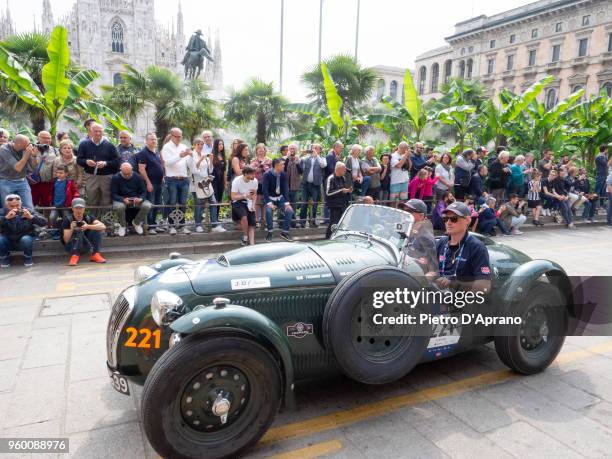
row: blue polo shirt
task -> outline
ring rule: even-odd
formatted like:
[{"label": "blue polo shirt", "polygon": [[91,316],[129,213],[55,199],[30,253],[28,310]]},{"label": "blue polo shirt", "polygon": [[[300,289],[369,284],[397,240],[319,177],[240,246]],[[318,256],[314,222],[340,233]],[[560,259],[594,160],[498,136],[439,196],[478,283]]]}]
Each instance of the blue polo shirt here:
[{"label": "blue polo shirt", "polygon": [[[161,161],[160,154],[150,150],[145,146],[136,156],[136,162],[139,164],[144,164],[147,175],[153,185],[161,185],[163,181],[164,171]],[[137,168],[135,171],[138,172]]]},{"label": "blue polo shirt", "polygon": [[491,270],[489,260],[489,255],[485,245],[476,237],[467,233],[456,247],[449,244],[449,236],[443,236],[438,242],[436,248],[438,258],[440,274],[445,277],[453,279],[463,279],[469,281],[477,279],[491,279]]}]

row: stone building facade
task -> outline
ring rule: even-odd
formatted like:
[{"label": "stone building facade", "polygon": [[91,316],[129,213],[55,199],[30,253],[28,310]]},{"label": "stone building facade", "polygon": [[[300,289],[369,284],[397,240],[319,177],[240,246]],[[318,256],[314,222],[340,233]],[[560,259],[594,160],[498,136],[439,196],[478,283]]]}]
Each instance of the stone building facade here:
[{"label": "stone building facade", "polygon": [[388,96],[399,102],[403,101],[404,93],[404,79],[405,69],[397,67],[379,65],[371,68],[378,74],[378,79],[376,84],[376,88],[372,95],[371,103],[374,105],[379,102],[382,96]]},{"label": "stone building facade", "polygon": [[482,15],[456,24],[454,34],[446,39],[448,45],[419,55],[415,63],[415,83],[425,100],[440,97],[439,89],[442,82],[450,76],[469,79],[476,78],[486,85],[492,97],[503,88],[519,93],[546,75],[554,75],[554,80],[546,89],[542,97],[547,106],[552,106],[578,89],[584,88],[587,95],[595,94],[603,89],[612,97],[612,0],[541,0],[536,2],[489,17]]}]

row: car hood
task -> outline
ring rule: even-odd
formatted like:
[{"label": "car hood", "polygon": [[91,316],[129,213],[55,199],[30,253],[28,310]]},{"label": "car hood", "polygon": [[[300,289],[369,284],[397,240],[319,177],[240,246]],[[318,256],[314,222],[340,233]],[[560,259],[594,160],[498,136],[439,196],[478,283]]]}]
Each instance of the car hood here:
[{"label": "car hood", "polygon": [[385,255],[384,250],[369,243],[357,241],[322,241],[311,244],[295,242],[291,243],[283,242],[250,246],[227,252],[214,259],[204,260],[195,264],[185,265],[183,269],[191,281],[194,291],[199,295],[214,295],[254,289],[303,287],[319,285],[336,284],[343,277],[357,270],[373,265],[390,264],[393,258]]}]

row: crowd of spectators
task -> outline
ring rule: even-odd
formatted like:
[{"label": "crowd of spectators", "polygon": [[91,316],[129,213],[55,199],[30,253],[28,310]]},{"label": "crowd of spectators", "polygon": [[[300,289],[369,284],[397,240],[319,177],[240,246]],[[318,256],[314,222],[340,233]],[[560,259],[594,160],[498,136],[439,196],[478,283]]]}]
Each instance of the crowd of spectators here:
[{"label": "crowd of spectators", "polygon": [[[179,127],[172,128],[160,147],[156,133],[146,133],[142,149],[134,146],[130,132],[119,132],[117,145],[105,137],[103,126],[91,119],[84,124],[88,134],[74,145],[65,133],[59,133],[54,140],[49,132],[39,131],[35,145],[25,135],[16,135],[11,141],[6,131],[0,129],[0,195],[5,207],[0,215],[2,267],[10,265],[9,252],[24,251],[26,264],[31,264],[31,249],[36,227],[47,227],[51,235],[63,243],[71,255],[70,264],[77,264],[80,254],[90,251],[92,261],[101,262],[101,234],[107,229],[110,210],[115,235],[122,237],[130,231],[136,234],[204,232],[207,225],[214,232],[225,232],[224,224],[229,212],[244,245],[254,244],[257,224],[267,229],[265,241],[273,241],[276,211],[281,239],[292,241],[291,228],[328,225],[327,237],[351,201],[360,200],[395,206],[408,199],[423,200],[435,228],[443,230],[442,214],[447,206],[456,201],[464,202],[472,214],[471,229],[489,235],[496,235],[496,228],[504,235],[520,234],[529,212],[533,225],[543,226],[542,216],[550,216],[574,230],[577,217],[591,222],[612,191],[611,165],[607,146],[601,146],[595,161],[594,187],[590,183],[587,171],[567,155],[556,162],[552,150],[545,150],[537,163],[533,154],[513,155],[503,146],[489,153],[486,148],[467,149],[453,157],[448,153],[439,154],[419,141],[412,147],[403,141],[393,150],[377,155],[375,147],[356,144],[347,147],[338,141],[331,145],[312,144],[302,150],[294,143],[280,147],[278,153],[272,153],[263,142],[256,145],[252,155],[248,143],[236,138],[226,151],[223,139],[214,139],[212,131],[205,131],[191,142],[186,142]],[[85,203],[92,215],[82,220]],[[608,226],[612,223],[608,199]],[[75,209],[81,218],[75,221]]]}]

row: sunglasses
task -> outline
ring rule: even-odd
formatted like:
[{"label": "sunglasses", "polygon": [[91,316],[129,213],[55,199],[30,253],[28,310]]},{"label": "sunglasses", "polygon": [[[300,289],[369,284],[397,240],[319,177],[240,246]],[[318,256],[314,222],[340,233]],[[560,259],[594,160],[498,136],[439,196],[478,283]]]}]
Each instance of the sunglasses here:
[{"label": "sunglasses", "polygon": [[444,223],[448,223],[446,222],[450,221],[453,223],[457,223],[460,217],[456,216],[444,216],[442,219]]},{"label": "sunglasses", "polygon": [[21,201],[21,199],[17,197],[15,198],[7,198],[7,202],[17,201]]}]

